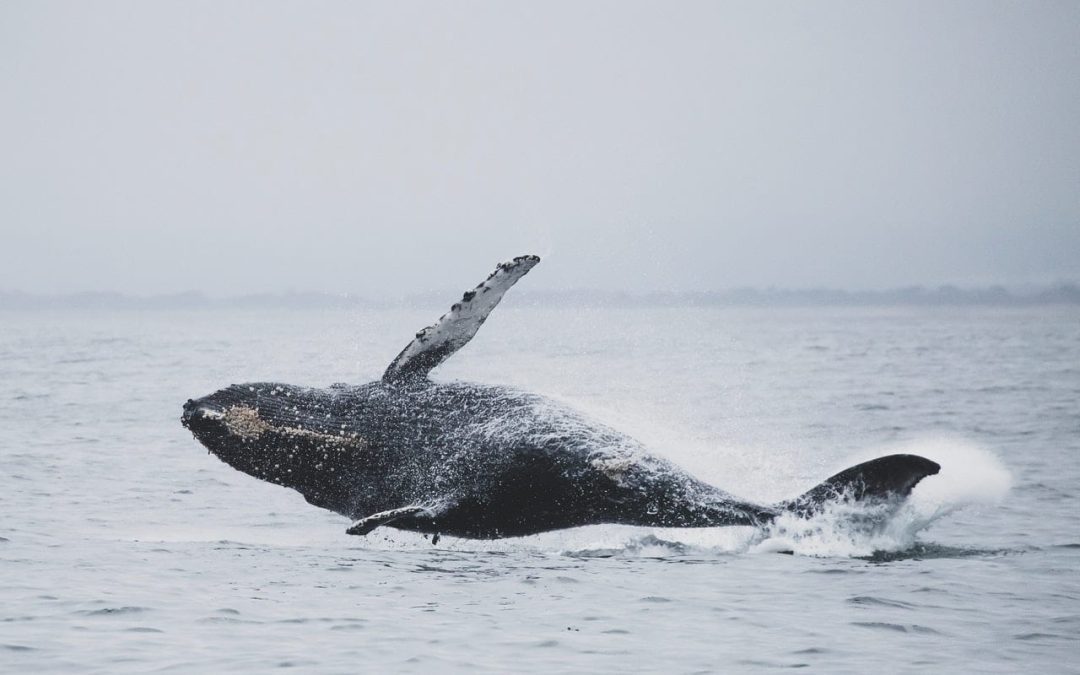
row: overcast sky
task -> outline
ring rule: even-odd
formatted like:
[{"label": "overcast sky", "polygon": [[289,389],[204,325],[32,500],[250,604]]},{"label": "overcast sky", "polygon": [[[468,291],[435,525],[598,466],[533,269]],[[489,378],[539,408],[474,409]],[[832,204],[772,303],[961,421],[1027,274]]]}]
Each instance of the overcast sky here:
[{"label": "overcast sky", "polygon": [[546,256],[530,280],[531,288],[718,289],[740,286],[879,288],[912,284],[1049,282],[1080,278],[1080,2],[588,2],[7,2],[0,9],[0,289],[46,292],[113,290],[146,294],[196,289],[219,295],[292,289],[375,294],[463,288],[480,280],[496,261],[524,252]]}]

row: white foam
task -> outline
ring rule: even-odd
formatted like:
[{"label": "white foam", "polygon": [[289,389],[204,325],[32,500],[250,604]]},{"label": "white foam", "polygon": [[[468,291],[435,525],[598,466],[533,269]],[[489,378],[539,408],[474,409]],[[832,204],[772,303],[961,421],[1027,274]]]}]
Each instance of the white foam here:
[{"label": "white foam", "polygon": [[879,551],[901,551],[913,546],[917,534],[939,519],[965,506],[996,503],[1006,495],[1011,485],[1011,476],[995,455],[986,449],[965,440],[940,438],[922,440],[881,448],[852,459],[849,465],[889,454],[902,453],[920,455],[936,462],[942,467],[938,474],[926,478],[916,486],[907,500],[897,510],[877,515],[856,513],[850,505],[833,506],[809,521],[799,520],[793,516],[780,517],[764,540],[752,549],[758,551],[790,550],[798,554],[825,556],[867,556]]}]

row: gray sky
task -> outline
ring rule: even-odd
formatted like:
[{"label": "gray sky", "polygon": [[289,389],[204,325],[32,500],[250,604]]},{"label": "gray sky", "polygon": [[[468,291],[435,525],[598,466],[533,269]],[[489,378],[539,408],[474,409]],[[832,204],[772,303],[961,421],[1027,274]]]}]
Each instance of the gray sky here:
[{"label": "gray sky", "polygon": [[739,286],[878,288],[910,284],[1047,282],[1080,278],[1080,2],[1051,2],[727,3],[531,2],[8,2],[0,6],[0,288],[44,292],[114,290],[146,294],[196,289],[219,295],[292,289],[380,293],[466,287],[480,280],[497,260],[528,252],[547,257],[530,281],[533,288],[718,289]]}]

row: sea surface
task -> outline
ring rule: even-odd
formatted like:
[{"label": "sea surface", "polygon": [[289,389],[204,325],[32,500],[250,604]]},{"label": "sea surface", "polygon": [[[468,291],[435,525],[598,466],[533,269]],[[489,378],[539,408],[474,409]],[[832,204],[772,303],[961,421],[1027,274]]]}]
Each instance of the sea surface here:
[{"label": "sea surface", "polygon": [[414,333],[441,310],[0,311],[0,672],[252,672],[289,667],[309,672],[733,672],[805,667],[818,672],[1080,672],[1080,308],[515,308],[512,293],[470,344],[436,372],[436,379],[507,384],[551,396],[647,442],[654,450],[737,495],[768,502],[794,496],[836,471],[873,456],[899,451],[920,453],[943,464],[941,473],[922,482],[889,526],[869,537],[826,521],[809,530],[757,531],[747,528],[671,530],[599,526],[490,543],[443,537],[436,546],[423,536],[381,528],[365,538],[346,536],[347,519],[307,504],[298,493],[240,474],[206,452],[179,423],[182,403],[231,383],[270,380],[316,386],[374,380]]}]

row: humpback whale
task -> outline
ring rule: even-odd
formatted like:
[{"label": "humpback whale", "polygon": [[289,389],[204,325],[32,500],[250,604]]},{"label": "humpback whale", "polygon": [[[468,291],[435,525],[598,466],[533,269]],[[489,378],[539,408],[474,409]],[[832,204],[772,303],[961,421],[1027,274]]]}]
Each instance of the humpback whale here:
[{"label": "humpback whale", "polygon": [[468,343],[509,289],[540,261],[537,256],[522,256],[501,264],[432,325],[420,331],[389,365],[380,381],[354,386],[336,385],[323,389],[276,383],[235,384],[183,405],[182,422],[210,452],[239,471],[298,491],[309,503],[352,519],[348,534],[364,535],[381,526],[432,534],[485,539],[521,536],[565,528],[603,523],[661,527],[766,526],[783,513],[810,518],[834,502],[898,506],[922,478],[938,473],[939,465],[925,458],[904,454],[881,457],[838,473],[801,496],[776,504],[754,504],[696,478],[673,463],[654,454],[636,440],[543,396],[503,386],[429,380],[429,373]]}]

